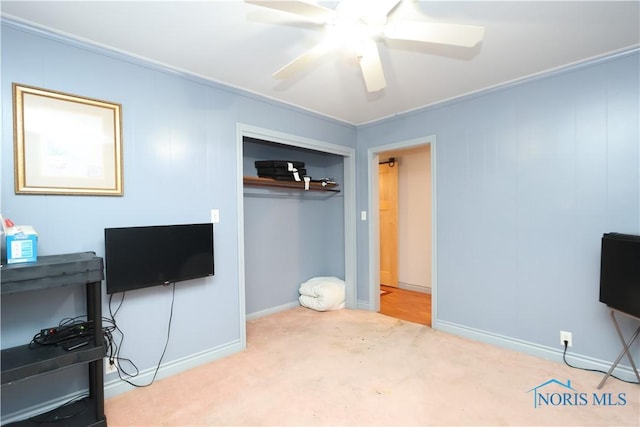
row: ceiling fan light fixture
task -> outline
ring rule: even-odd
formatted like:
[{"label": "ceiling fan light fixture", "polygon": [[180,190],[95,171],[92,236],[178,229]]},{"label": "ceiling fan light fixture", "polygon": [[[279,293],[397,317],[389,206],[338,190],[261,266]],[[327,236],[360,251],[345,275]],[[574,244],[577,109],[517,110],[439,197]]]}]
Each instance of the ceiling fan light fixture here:
[{"label": "ceiling fan light fixture", "polygon": [[351,48],[361,68],[367,91],[374,92],[384,89],[386,83],[378,49],[377,40],[382,38],[435,43],[466,47],[473,47],[481,41],[484,35],[484,27],[430,22],[388,20],[389,14],[397,7],[401,0],[341,0],[334,10],[303,0],[274,1],[268,0],[244,0],[248,3],[290,13],[313,20],[320,18],[325,27],[326,35],[323,41],[274,73],[273,77],[283,79],[292,75],[332,49],[343,47]]},{"label": "ceiling fan light fixture", "polygon": [[327,25],[327,41],[337,46],[341,46],[346,47],[355,52],[359,49],[359,45],[366,41],[373,40],[382,35],[384,28],[380,26],[369,25],[359,19],[353,19],[349,17],[339,17],[335,21]]}]

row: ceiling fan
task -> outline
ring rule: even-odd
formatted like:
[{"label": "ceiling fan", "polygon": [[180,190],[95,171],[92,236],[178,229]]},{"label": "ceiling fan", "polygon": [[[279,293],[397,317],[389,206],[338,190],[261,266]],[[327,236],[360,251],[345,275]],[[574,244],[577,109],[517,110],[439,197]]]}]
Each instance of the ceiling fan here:
[{"label": "ceiling fan", "polygon": [[375,92],[385,88],[386,83],[376,41],[381,37],[392,39],[444,44],[465,47],[472,47],[482,40],[484,33],[484,27],[467,25],[418,21],[396,20],[388,21],[388,17],[401,0],[343,0],[333,9],[301,0],[245,0],[246,3],[295,14],[315,23],[324,24],[327,30],[327,36],[325,40],[276,71],[272,77],[279,79],[286,79],[332,49],[347,45],[352,48],[359,63],[368,92]]}]

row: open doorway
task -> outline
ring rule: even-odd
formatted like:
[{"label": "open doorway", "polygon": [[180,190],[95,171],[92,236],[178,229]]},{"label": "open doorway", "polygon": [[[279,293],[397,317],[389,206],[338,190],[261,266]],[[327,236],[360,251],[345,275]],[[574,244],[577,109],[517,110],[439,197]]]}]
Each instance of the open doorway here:
[{"label": "open doorway", "polygon": [[429,326],[431,325],[431,184],[430,145],[426,144],[416,147],[379,153],[379,185],[380,291],[380,313],[396,318]]},{"label": "open doorway", "polygon": [[[387,145],[370,149],[369,181],[371,190],[370,203],[371,222],[370,227],[371,244],[370,249],[370,281],[371,309],[390,316],[430,326],[435,315],[435,230],[435,198],[433,194],[435,175],[435,163],[434,136],[422,139]],[[393,203],[397,203],[397,215],[393,213]],[[397,202],[393,201],[396,191]]]}]

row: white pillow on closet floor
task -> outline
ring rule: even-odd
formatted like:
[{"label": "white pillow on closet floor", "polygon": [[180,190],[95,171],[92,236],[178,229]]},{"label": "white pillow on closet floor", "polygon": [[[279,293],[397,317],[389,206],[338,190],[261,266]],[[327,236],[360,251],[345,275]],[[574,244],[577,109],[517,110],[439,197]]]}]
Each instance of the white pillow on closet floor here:
[{"label": "white pillow on closet floor", "polygon": [[337,277],[314,277],[301,284],[299,290],[300,296],[299,301],[302,306],[319,311],[325,311],[341,309],[345,307],[345,282]]}]

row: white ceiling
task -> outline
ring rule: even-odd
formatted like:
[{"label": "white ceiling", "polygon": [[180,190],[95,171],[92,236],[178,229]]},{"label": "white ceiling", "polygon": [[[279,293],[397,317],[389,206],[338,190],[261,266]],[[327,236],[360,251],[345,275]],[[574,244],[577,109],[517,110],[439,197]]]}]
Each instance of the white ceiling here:
[{"label": "white ceiling", "polygon": [[[258,94],[357,125],[377,120],[592,58],[640,46],[640,1],[628,1],[424,1],[404,0],[392,13],[390,19],[409,19],[485,26],[485,39],[473,49],[423,43],[380,40],[378,44],[387,83],[386,90],[367,94],[358,64],[351,55],[340,51],[328,54],[287,81],[274,80],[271,74],[320,41],[323,34],[321,25],[310,25],[294,15],[248,4],[240,0],[207,1],[2,1],[0,5],[3,16],[101,45],[224,84]],[[320,1],[321,5],[334,8],[337,3]]]}]

